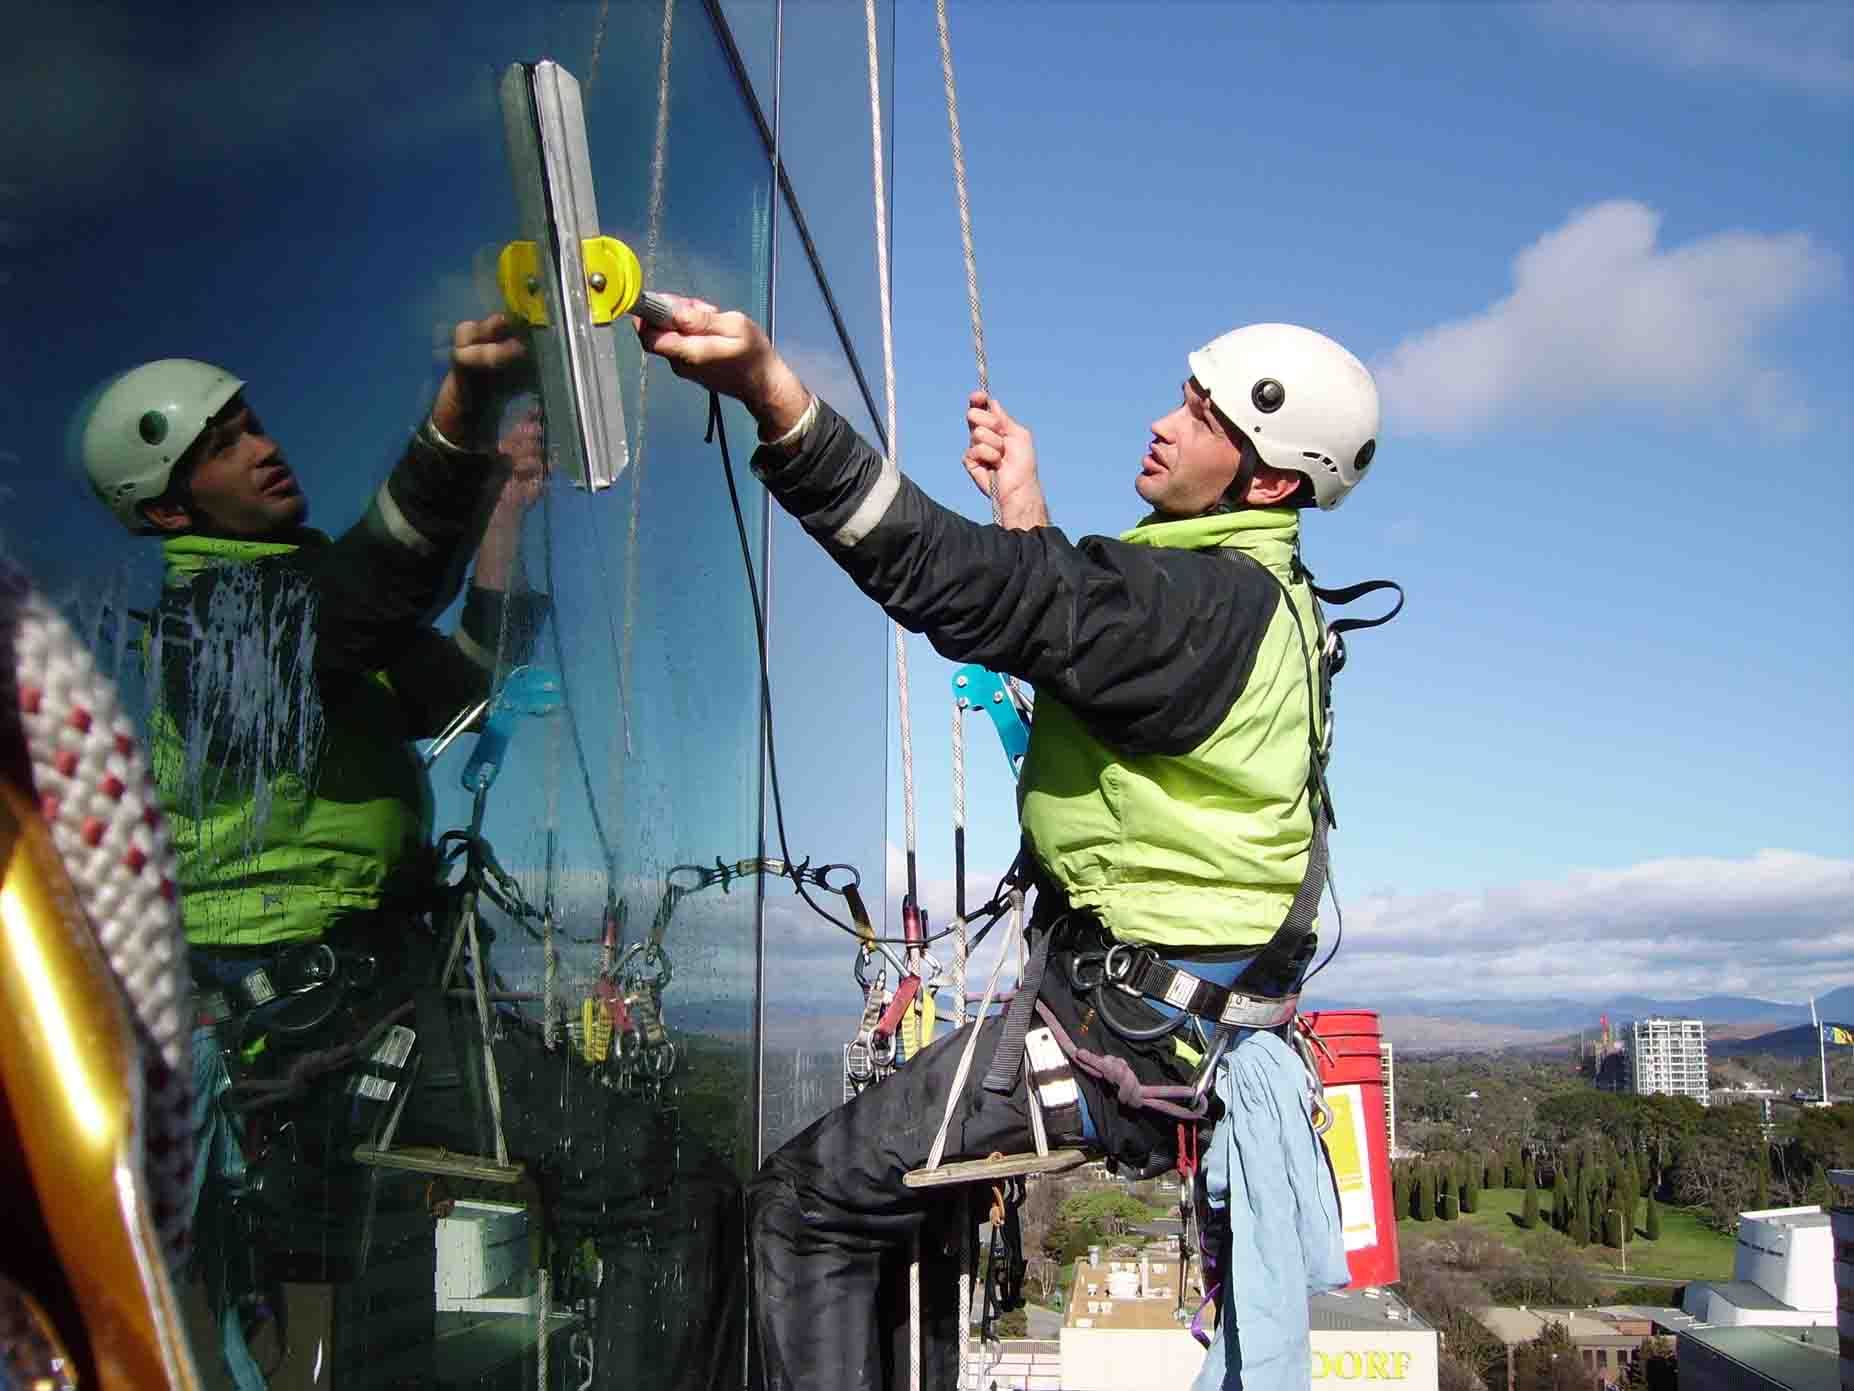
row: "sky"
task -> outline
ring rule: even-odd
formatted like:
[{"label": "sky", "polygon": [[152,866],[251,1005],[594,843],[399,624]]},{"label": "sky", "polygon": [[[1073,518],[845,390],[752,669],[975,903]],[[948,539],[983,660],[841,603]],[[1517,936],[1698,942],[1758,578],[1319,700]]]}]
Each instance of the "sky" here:
[{"label": "sky", "polygon": [[[1335,879],[1345,911],[1345,945],[1316,995],[1397,1010],[1425,999],[1639,992],[1675,998],[1722,990],[1796,1001],[1854,975],[1854,769],[1849,718],[1853,363],[1849,307],[1854,11],[1835,5],[1018,4],[954,5],[952,31],[992,388],[1035,437],[1054,520],[1070,532],[1118,533],[1139,516],[1131,485],[1153,419],[1171,407],[1189,349],[1245,321],[1303,322],[1347,343],[1376,373],[1386,408],[1377,467],[1341,511],[1306,518],[1306,559],[1324,584],[1390,575],[1409,595],[1395,624],[1355,636],[1337,699]],[[896,21],[894,255],[902,466],[939,496],[986,515],[959,470],[962,398],[974,378],[934,28],[927,6],[900,5]],[[945,736],[937,706],[916,751],[923,858],[946,878]],[[1013,839],[1001,762],[972,816],[990,870]],[[940,696],[943,666],[918,642],[911,653],[916,709]]]},{"label": "sky", "polygon": [[[1340,511],[1306,518],[1306,559],[1325,584],[1389,575],[1409,594],[1395,624],[1356,636],[1337,696],[1335,872],[1346,942],[1312,1000],[1406,1011],[1429,999],[1742,992],[1795,1001],[1854,977],[1854,751],[1848,725],[1852,382],[1849,303],[1854,21],[1846,5],[989,3],[950,7],[992,388],[1034,434],[1056,524],[1114,535],[1140,516],[1132,485],[1151,422],[1174,403],[1188,350],[1245,321],[1299,321],[1347,343],[1378,375],[1386,416],[1372,477]],[[230,5],[166,17],[124,5],[107,25],[48,10],[24,16],[0,70],[7,157],[0,174],[0,460],[6,545],[64,597],[149,581],[151,557],[115,534],[57,464],[65,422],[86,386],[139,358],[177,353],[233,363],[314,487],[318,520],[336,530],[357,515],[437,381],[450,322],[486,310],[480,266],[514,231],[494,83],[511,59],[556,56],[584,82],[603,225],[649,251],[658,287],[758,306],[778,259],[778,341],[818,389],[866,427],[853,382],[786,220],[768,246],[757,137],[733,102],[700,5],[675,5],[667,148],[653,149],[660,6],[508,4],[454,24],[411,6],[271,16]],[[752,624],[700,396],[619,344],[634,469],[614,492],[589,501],[555,480],[553,571],[580,731],[641,902],[665,864],[750,853]],[[774,519],[771,612],[781,762],[794,855],[852,862],[899,894],[904,824],[890,634],[786,519]],[[882,31],[900,463],[938,498],[986,518],[958,463],[974,370],[932,7],[901,0]],[[883,392],[861,6],[787,0],[780,126],[788,168],[869,382]],[[491,818],[507,863],[532,874],[552,823],[579,884],[602,874],[564,729],[525,732]],[[951,914],[949,664],[909,642],[922,894],[937,924]],[[854,1012],[844,939],[770,894],[771,994],[797,1015]],[[987,891],[1017,843],[1010,780],[986,728],[969,727],[970,876]],[[738,898],[702,910],[678,974],[685,990],[738,993],[747,978]],[[773,0],[727,0],[743,59],[772,112]]]}]

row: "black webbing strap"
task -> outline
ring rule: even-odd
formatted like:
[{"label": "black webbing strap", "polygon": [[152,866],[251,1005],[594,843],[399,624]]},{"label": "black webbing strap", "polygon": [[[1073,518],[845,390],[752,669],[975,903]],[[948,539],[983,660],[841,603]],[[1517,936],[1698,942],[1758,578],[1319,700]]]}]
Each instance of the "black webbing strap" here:
[{"label": "black webbing strap", "polygon": [[985,1091],[1008,1096],[1014,1089],[1022,1069],[1026,1035],[1040,988],[1054,934],[1049,928],[1041,932],[1033,946],[1023,976],[1004,1018],[1004,1027],[995,1047],[990,1067],[981,1083]]},{"label": "black webbing strap", "polygon": [[1388,580],[1373,580],[1333,589],[1327,589],[1312,583],[1309,575],[1310,588],[1315,597],[1326,603],[1343,606],[1372,593],[1388,590],[1397,593],[1397,602],[1387,613],[1375,618],[1340,618],[1324,625],[1328,633],[1343,633],[1381,626],[1397,616],[1404,604],[1404,592],[1398,583]]},{"label": "black webbing strap", "polygon": [[1270,996],[1297,995],[1300,980],[1307,963],[1305,950],[1311,937],[1317,911],[1326,886],[1328,869],[1327,818],[1324,799],[1314,809],[1314,822],[1307,869],[1284,920],[1258,954],[1247,965],[1231,989],[1237,993]]},{"label": "black webbing strap", "polygon": [[444,995],[436,986],[424,986],[415,991],[413,997],[418,1039],[424,1058],[422,1070],[424,1084],[436,1089],[456,1087],[465,1079],[459,1064]]}]

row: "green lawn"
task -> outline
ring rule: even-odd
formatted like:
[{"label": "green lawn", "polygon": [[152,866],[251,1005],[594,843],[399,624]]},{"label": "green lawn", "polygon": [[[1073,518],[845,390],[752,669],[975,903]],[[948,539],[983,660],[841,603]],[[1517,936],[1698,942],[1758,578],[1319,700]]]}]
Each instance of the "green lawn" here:
[{"label": "green lawn", "polygon": [[[1663,1206],[1661,1210],[1662,1234],[1658,1241],[1648,1242],[1637,1226],[1627,1246],[1627,1274],[1684,1279],[1729,1279],[1733,1270],[1734,1239],[1703,1226],[1696,1211]],[[1491,1234],[1516,1249],[1525,1234],[1514,1220],[1524,1207],[1523,1190],[1482,1190],[1478,1212],[1460,1216],[1452,1223],[1435,1220],[1425,1223],[1406,1218],[1398,1223],[1399,1242],[1405,1244],[1446,1236],[1453,1227],[1464,1224]],[[1595,1242],[1582,1249],[1582,1256],[1598,1274],[1622,1276],[1622,1253]],[[1541,1229],[1550,1230],[1545,1214],[1541,1215]],[[1540,1194],[1548,1206],[1550,1193]]]}]

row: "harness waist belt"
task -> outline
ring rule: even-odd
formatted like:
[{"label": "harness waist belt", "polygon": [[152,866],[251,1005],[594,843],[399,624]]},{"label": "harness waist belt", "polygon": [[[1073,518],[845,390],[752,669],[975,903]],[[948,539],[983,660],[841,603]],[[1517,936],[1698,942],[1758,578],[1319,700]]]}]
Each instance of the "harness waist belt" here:
[{"label": "harness waist belt", "polygon": [[1297,1013],[1299,990],[1280,996],[1259,995],[1217,985],[1167,963],[1148,949],[1135,949],[1121,942],[1109,950],[1102,967],[1107,981],[1130,992],[1156,999],[1175,1009],[1233,1028],[1275,1029],[1291,1021]]}]

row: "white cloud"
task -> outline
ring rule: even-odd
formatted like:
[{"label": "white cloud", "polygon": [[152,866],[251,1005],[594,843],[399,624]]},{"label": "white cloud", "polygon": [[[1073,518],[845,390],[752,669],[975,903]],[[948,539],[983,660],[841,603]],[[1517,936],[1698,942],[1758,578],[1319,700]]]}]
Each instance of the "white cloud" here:
[{"label": "white cloud", "polygon": [[1669,999],[1722,992],[1793,1000],[1844,983],[1854,962],[1854,861],[1766,849],[1746,859],[1666,859],[1616,869],[1576,871],[1560,879],[1479,891],[1454,891],[1421,896],[1378,895],[1348,905],[1343,949],[1317,987],[1322,997],[1374,1002],[1393,1013],[1407,1000],[1576,997],[1610,993],[1645,993]]},{"label": "white cloud", "polygon": [[1797,429],[1804,421],[1798,390],[1758,339],[1780,316],[1841,283],[1840,259],[1805,233],[1722,232],[1675,248],[1657,245],[1661,214],[1638,202],[1620,199],[1582,210],[1515,257],[1512,293],[1472,316],[1438,325],[1405,339],[1375,365],[1390,417],[1402,428],[1447,435],[1465,434],[1506,416],[1572,412],[1615,403],[1669,409],[1704,401],[1709,415],[1741,416],[1769,429]]},{"label": "white cloud", "polygon": [[1833,0],[1806,0],[1802,3],[1727,4],[1692,0],[1637,0],[1624,4],[1608,0],[1557,0],[1530,11],[1542,24],[1597,38],[1621,50],[1642,56],[1677,70],[1747,78],[1836,97],[1854,92],[1854,9]]}]

